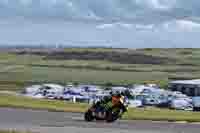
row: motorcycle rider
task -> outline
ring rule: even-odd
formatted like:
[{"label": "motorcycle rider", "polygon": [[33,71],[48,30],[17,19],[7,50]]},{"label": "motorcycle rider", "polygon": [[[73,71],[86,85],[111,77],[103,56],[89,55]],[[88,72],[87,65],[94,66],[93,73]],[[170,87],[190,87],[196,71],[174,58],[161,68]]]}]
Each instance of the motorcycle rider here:
[{"label": "motorcycle rider", "polygon": [[[103,117],[105,114],[105,112],[114,107],[118,108],[122,110],[122,112],[120,112],[120,116],[121,115],[127,111],[127,109],[124,104],[125,98],[124,93],[120,93],[120,92],[113,93],[111,92],[109,96],[105,96],[103,99],[99,101],[95,104],[94,104],[93,108],[94,107],[99,109],[99,113],[98,115]],[[104,112],[104,114],[101,113]]]}]

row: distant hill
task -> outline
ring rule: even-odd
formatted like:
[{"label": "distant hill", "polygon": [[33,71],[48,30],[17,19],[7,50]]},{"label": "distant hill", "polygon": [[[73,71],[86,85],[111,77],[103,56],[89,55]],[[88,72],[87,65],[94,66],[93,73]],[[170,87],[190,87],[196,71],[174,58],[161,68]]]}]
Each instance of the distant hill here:
[{"label": "distant hill", "polygon": [[68,49],[56,49],[58,50],[52,49],[34,49],[36,50],[30,49],[31,50],[23,49],[19,50],[16,52],[15,53],[19,55],[33,54],[34,55],[44,56],[44,58],[42,59],[49,60],[101,60],[119,63],[126,64],[168,64],[176,61],[175,59],[171,59],[166,57],[159,57],[151,55],[147,55],[143,53],[139,52],[135,51],[137,50],[128,49],[124,49],[100,48],[70,48]]}]

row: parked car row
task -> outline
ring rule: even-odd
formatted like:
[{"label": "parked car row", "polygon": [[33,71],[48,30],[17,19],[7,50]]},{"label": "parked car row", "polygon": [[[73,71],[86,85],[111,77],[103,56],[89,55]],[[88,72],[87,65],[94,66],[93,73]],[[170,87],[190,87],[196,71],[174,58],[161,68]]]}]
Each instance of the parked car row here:
[{"label": "parked car row", "polygon": [[200,97],[189,97],[185,95],[180,92],[174,92],[162,89],[155,85],[133,85],[135,86],[129,88],[123,87],[111,87],[111,89],[105,89],[100,86],[90,85],[76,85],[78,86],[68,85],[64,86],[56,84],[43,84],[39,85],[33,85],[26,88],[24,90],[23,95],[35,98],[40,98],[57,99],[70,101],[75,102],[83,102],[92,103],[97,100],[99,100],[105,96],[111,95],[110,94],[110,92],[125,92],[128,98],[128,103],[130,107],[139,107],[150,106],[163,107],[172,109],[183,110],[195,110],[199,111],[200,109]]}]

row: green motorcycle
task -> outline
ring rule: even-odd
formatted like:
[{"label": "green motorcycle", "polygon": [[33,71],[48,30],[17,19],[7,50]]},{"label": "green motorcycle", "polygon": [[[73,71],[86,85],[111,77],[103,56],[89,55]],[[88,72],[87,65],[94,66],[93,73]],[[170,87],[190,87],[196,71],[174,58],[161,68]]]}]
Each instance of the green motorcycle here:
[{"label": "green motorcycle", "polygon": [[123,113],[127,111],[128,109],[128,105],[124,105],[124,103],[119,103],[121,104],[117,106],[113,106],[112,102],[113,101],[109,102],[105,104],[100,104],[96,106],[94,106],[94,105],[87,110],[84,115],[85,122],[86,121],[90,122],[88,121],[98,120],[102,120],[108,122],[113,122],[117,120],[122,117]]}]

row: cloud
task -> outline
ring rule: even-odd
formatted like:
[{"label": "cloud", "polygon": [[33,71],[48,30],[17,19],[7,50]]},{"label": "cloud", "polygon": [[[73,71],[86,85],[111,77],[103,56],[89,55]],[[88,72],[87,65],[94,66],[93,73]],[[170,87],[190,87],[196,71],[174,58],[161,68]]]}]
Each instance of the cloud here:
[{"label": "cloud", "polygon": [[176,21],[171,21],[163,23],[162,25],[165,30],[182,31],[195,31],[199,30],[200,32],[200,23],[190,20],[174,20]]},{"label": "cloud", "polygon": [[134,24],[130,23],[116,22],[118,23],[113,23],[101,24],[96,26],[96,29],[102,29],[107,30],[116,29],[120,29],[135,30],[141,30],[139,31],[146,30],[151,30],[155,29],[155,25],[153,24],[146,24],[148,25],[140,24]]},{"label": "cloud", "polygon": [[[0,0],[0,17],[7,16],[5,17],[12,16],[39,17],[56,17],[61,19],[66,18],[81,18],[106,19],[136,19],[140,18],[153,19],[159,19],[159,16],[163,18],[164,17],[168,18],[173,17],[179,18],[185,16],[191,17],[200,16],[199,7],[200,9],[200,1],[196,0],[185,1],[183,0],[125,0],[127,1],[121,0]],[[155,18],[151,18],[151,16],[154,17]]]},{"label": "cloud", "polygon": [[117,28],[124,28],[128,29],[132,28],[133,25],[128,23],[124,23],[119,22],[115,23],[103,24],[101,24],[96,26],[97,29],[104,29]]},{"label": "cloud", "polygon": [[[91,38],[98,41],[111,40],[114,46],[117,43],[127,47],[132,47],[133,44],[139,47],[149,46],[150,47],[158,47],[162,45],[170,46],[175,44],[181,46],[197,46],[199,41],[200,25],[200,0],[0,0],[0,28],[1,42],[12,42],[14,43],[23,41],[27,43],[30,42],[38,42],[38,41],[50,43],[62,41],[61,42],[65,43],[69,40],[90,41]],[[76,19],[81,22],[84,22],[81,20],[88,19],[83,23],[77,23],[73,21],[72,25],[70,19]],[[25,21],[30,19],[35,19],[32,21]],[[56,21],[61,19],[66,21]],[[38,20],[43,20],[41,21],[34,21]],[[102,20],[97,22],[96,20]],[[50,19],[54,21],[49,21]],[[69,25],[65,23],[70,23]]]},{"label": "cloud", "polygon": [[148,8],[146,7],[156,10],[169,10],[173,8],[176,4],[176,0],[136,0],[136,4],[143,6],[145,9],[145,7]]}]

